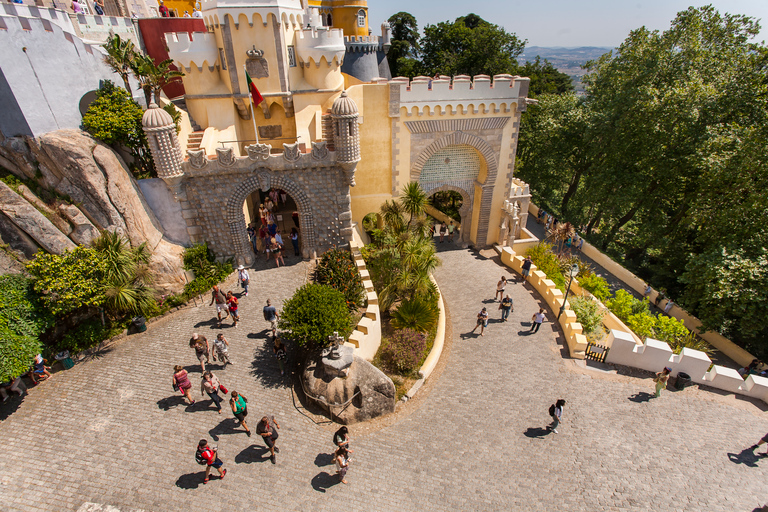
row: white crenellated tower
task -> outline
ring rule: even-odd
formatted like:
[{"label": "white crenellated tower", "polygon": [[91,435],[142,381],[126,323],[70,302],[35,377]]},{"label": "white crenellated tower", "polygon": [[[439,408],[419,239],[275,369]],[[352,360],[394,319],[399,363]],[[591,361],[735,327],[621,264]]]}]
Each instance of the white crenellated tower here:
[{"label": "white crenellated tower", "polygon": [[158,176],[169,184],[172,188],[183,178],[184,172],[182,168],[182,155],[176,131],[176,126],[170,114],[153,102],[144,113],[142,119],[142,126],[147,138]]}]

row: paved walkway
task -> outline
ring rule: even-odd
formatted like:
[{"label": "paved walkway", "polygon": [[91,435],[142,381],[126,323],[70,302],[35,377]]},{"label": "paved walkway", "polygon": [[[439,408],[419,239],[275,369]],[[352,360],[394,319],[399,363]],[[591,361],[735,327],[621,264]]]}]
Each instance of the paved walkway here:
[{"label": "paved walkway", "polygon": [[[98,510],[193,511],[265,509],[315,511],[500,510],[745,511],[767,502],[768,457],[760,459],[741,451],[768,431],[763,411],[752,403],[691,388],[648,401],[652,381],[578,369],[562,356],[564,349],[550,322],[534,335],[525,333],[538,302],[530,287],[517,283],[508,286],[516,306],[509,323],[491,322],[484,337],[469,335],[476,313],[485,303],[496,320],[499,312],[492,299],[497,279],[508,272],[493,259],[442,243],[443,264],[436,273],[448,307],[453,335],[445,350],[444,368],[394,423],[369,433],[364,426],[351,426],[354,459],[345,486],[336,483],[329,457],[332,426],[318,425],[293,405],[292,395],[266,346],[260,309],[268,295],[280,303],[305,281],[306,264],[262,271],[252,276],[253,292],[241,301],[243,321],[239,328],[225,328],[235,365],[216,372],[227,386],[248,396],[251,427],[263,413],[274,413],[282,426],[276,467],[270,464],[259,441],[242,433],[229,414],[219,415],[204,401],[187,408],[170,388],[172,365],[185,363],[196,381],[194,354],[186,344],[193,330],[212,336],[219,331],[212,322],[212,307],[191,308],[132,337],[97,360],[76,366],[34,389],[14,413],[0,425],[4,447],[0,465],[0,510]],[[202,470],[194,461],[194,447],[201,436],[216,439],[229,473],[202,486]],[[546,433],[548,405],[561,396],[569,401],[559,435]]]}]

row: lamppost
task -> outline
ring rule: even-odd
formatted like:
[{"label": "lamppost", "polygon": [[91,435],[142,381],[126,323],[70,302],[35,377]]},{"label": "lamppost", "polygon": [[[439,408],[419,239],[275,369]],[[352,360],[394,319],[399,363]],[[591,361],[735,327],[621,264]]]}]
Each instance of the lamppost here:
[{"label": "lamppost", "polygon": [[559,320],[560,316],[561,316],[565,309],[565,305],[568,297],[572,281],[578,273],[579,269],[578,264],[574,263],[570,270],[570,274],[571,278],[569,281],[563,303],[559,311],[557,318]]}]

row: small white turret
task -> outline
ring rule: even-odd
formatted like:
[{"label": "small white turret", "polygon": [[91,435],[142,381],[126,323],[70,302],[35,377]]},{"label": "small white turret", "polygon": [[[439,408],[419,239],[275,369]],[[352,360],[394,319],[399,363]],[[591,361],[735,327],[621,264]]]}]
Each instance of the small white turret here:
[{"label": "small white turret", "polygon": [[336,162],[346,171],[350,186],[355,186],[354,174],[357,163],[361,160],[360,149],[358,119],[358,109],[354,101],[347,94],[345,90],[334,102],[331,111],[331,116],[333,120],[334,142],[336,154]]},{"label": "small white turret", "polygon": [[163,179],[174,190],[184,176],[181,150],[176,131],[176,126],[170,114],[153,102],[142,116],[142,127],[147,137],[155,168],[159,178]]}]

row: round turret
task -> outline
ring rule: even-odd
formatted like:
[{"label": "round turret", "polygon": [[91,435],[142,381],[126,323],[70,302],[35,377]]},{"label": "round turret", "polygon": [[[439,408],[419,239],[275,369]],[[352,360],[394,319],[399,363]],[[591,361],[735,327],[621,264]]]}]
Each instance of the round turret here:
[{"label": "round turret", "polygon": [[142,116],[142,126],[147,138],[149,147],[152,154],[157,175],[168,183],[168,180],[178,181],[183,175],[181,150],[176,131],[176,126],[170,114],[153,102]]},{"label": "round turret", "polygon": [[360,160],[360,150],[358,120],[359,114],[356,104],[347,94],[345,90],[334,102],[331,111],[331,117],[333,121],[334,142],[337,163],[346,171],[350,186],[355,186],[354,174],[356,165]]},{"label": "round turret", "polygon": [[143,115],[142,120],[142,126],[146,129],[164,128],[175,124],[170,114],[163,109],[159,108],[153,101]]}]

